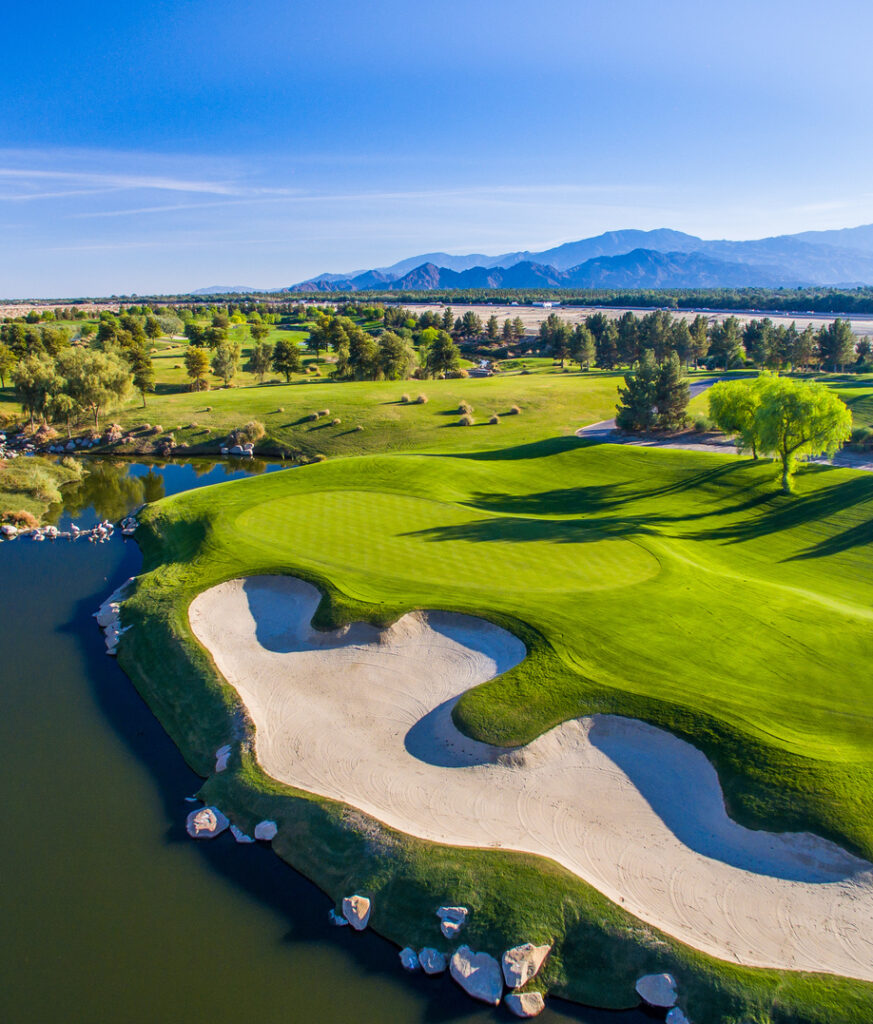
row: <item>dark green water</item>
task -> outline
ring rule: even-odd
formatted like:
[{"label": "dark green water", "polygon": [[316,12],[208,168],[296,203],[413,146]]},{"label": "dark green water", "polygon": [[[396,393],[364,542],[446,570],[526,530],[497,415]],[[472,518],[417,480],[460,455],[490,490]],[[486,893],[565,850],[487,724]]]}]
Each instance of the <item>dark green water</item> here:
[{"label": "dark green water", "polygon": [[[393,946],[370,933],[357,934],[327,925],[328,899],[260,844],[241,847],[227,833],[213,842],[193,843],[182,828],[190,806],[183,800],[200,786],[114,660],[107,656],[92,613],[111,590],[141,566],[136,544],[116,538],[105,544],[18,541],[0,544],[0,768],[4,794],[0,866],[0,1023],[12,1024],[145,1024],[256,1021],[266,1024],[344,1024],[506,1021],[509,1014],[473,1004],[449,979],[404,975]],[[86,526],[105,516],[116,519],[145,500],[269,468],[263,464],[236,470],[204,461],[186,465],[102,464],[68,496],[69,510],[57,509],[53,520]],[[554,1001],[539,1019],[542,1023],[639,1024],[651,1019],[639,1013],[605,1014]]]}]

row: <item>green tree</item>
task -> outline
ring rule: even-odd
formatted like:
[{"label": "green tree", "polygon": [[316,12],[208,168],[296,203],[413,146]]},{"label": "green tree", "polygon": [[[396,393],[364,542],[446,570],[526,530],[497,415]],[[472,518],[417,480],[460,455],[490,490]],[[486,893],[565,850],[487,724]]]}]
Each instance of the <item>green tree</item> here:
[{"label": "green tree", "polygon": [[81,348],[72,348],[62,352],[57,361],[57,371],[63,379],[62,391],[69,395],[80,409],[93,415],[95,429],[99,429],[99,419],[102,412],[120,403],[127,395],[130,389],[132,375],[126,362],[114,354]]},{"label": "green tree", "polygon": [[500,328],[498,319],[496,315],[491,315],[488,320],[486,327],[486,333],[489,340],[495,341],[498,339],[500,332]]},{"label": "green tree", "polygon": [[272,367],[275,372],[280,373],[285,377],[286,382],[290,381],[292,374],[300,371],[301,365],[301,356],[299,347],[295,342],[280,338],[273,349]]},{"label": "green tree", "polygon": [[241,354],[241,348],[238,342],[223,341],[217,345],[211,360],[211,368],[214,374],[223,380],[225,386],[227,387],[239,369]]},{"label": "green tree", "polygon": [[[255,342],[259,342],[264,340],[270,332],[271,326],[260,321],[260,316],[257,321],[251,322],[249,329],[252,337]],[[258,315],[257,313],[252,315]]]},{"label": "green tree", "polygon": [[35,415],[45,416],[50,398],[58,389],[58,380],[53,360],[45,354],[35,354],[26,356],[18,362],[12,370],[11,377],[17,399],[29,417],[31,427],[33,427]]},{"label": "green tree", "polygon": [[155,370],[149,353],[142,347],[133,351],[131,363],[133,374],[133,385],[141,394],[144,409],[146,406],[146,395],[155,391]]},{"label": "green tree", "polygon": [[436,376],[441,373],[453,372],[458,368],[460,360],[460,351],[447,331],[441,331],[427,352],[426,370],[432,376]]},{"label": "green tree", "polygon": [[463,314],[461,321],[461,328],[460,332],[462,336],[468,338],[481,336],[483,332],[483,327],[481,319],[474,311],[469,310]]},{"label": "green tree", "polygon": [[524,323],[520,317],[515,317],[512,322],[513,336],[516,341],[519,341],[524,338],[526,333]]},{"label": "green tree", "polygon": [[652,351],[647,349],[633,368],[624,378],[625,388],[619,388],[619,403],[617,407],[616,424],[619,429],[629,432],[650,430],[655,421],[655,405],[658,370]]},{"label": "green tree", "polygon": [[387,331],[378,338],[378,362],[383,378],[390,380],[398,380],[407,378],[410,374],[415,361],[415,354],[407,339],[393,332]]},{"label": "green tree", "polygon": [[144,330],[147,337],[152,340],[156,340],[162,336],[162,328],[158,319],[153,316],[146,317]]},{"label": "green tree", "polygon": [[580,323],[576,327],[573,334],[572,356],[579,364],[581,369],[588,371],[596,359],[596,350],[593,336],[586,326]]},{"label": "green tree", "polygon": [[667,357],[658,370],[654,396],[657,413],[657,425],[663,429],[672,430],[679,429],[685,425],[687,408],[690,396],[690,388],[687,380],[683,378],[681,365],[678,353],[674,351]]},{"label": "green tree", "polygon": [[709,351],[710,342],[709,337],[707,320],[705,316],[698,314],[692,323],[690,329],[693,347],[693,357],[696,365],[706,358]]},{"label": "green tree", "polygon": [[851,434],[852,416],[845,404],[835,393],[821,383],[778,377],[773,377],[762,387],[760,403],[756,416],[762,450],[775,455],[780,461],[783,492],[791,493],[798,458],[832,455]]},{"label": "green tree", "polygon": [[753,458],[757,459],[761,444],[759,431],[758,412],[763,388],[770,379],[769,374],[762,374],[753,382],[743,380],[719,382],[708,390],[709,415],[715,426],[727,434],[736,435],[740,450],[751,450]]},{"label": "green tree", "polygon": [[184,360],[187,374],[191,381],[190,389],[194,391],[206,390],[208,386],[206,378],[209,368],[209,352],[205,347],[190,344],[185,353]]},{"label": "green tree", "polygon": [[[273,358],[273,346],[268,342],[261,340],[256,342],[250,350],[249,357],[244,367],[246,371],[254,374],[261,384],[267,372],[270,368]],[[252,325],[256,327],[261,325]]]},{"label": "green tree", "polygon": [[856,339],[848,320],[837,318],[830,324],[819,331],[818,340],[820,356],[823,366],[829,366],[835,371],[840,370],[855,360],[855,349]]},{"label": "green tree", "polygon": [[614,369],[619,362],[618,329],[614,321],[607,321],[605,326],[598,334],[594,335],[597,365],[604,369]]},{"label": "green tree", "polygon": [[714,325],[710,333],[710,354],[715,358],[717,365],[721,366],[726,370],[742,360],[740,321],[734,316],[728,316],[722,323]]},{"label": "green tree", "polygon": [[0,341],[0,388],[6,388],[6,379],[16,362],[16,357],[11,348],[4,342]]},{"label": "green tree", "polygon": [[447,333],[451,333],[454,323],[454,314],[451,306],[447,306],[442,314],[441,323],[442,329]]}]

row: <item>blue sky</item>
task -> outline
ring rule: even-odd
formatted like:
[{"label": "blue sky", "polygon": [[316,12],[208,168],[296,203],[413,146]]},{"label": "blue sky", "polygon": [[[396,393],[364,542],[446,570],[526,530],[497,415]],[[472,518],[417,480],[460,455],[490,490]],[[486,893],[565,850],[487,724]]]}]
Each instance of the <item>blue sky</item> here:
[{"label": "blue sky", "polygon": [[380,266],[423,251],[487,252],[540,248],[613,229],[671,227],[710,237],[741,238],[873,222],[872,6],[862,2],[568,0],[438,0],[421,6],[406,2],[165,0],[119,4],[33,0],[4,13],[4,64],[0,89],[0,297],[100,295],[178,291],[214,284],[282,286],[316,273]]}]

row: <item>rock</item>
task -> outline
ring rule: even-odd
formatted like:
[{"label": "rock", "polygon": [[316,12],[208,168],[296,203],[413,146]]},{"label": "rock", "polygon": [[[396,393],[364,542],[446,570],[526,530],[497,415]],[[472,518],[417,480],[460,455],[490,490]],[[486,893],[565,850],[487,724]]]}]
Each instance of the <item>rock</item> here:
[{"label": "rock", "polygon": [[186,822],[186,830],[191,837],[201,839],[215,837],[229,827],[229,821],[224,814],[214,806],[208,806],[192,812],[188,815]]},{"label": "rock", "polygon": [[337,927],[347,927],[349,923],[342,915],[337,913],[334,909],[331,909],[328,915],[330,923]]},{"label": "rock", "polygon": [[18,533],[17,528],[13,525],[9,524],[0,525],[0,532],[4,536],[11,539],[16,537]]},{"label": "rock", "polygon": [[506,994],[504,1002],[507,1007],[515,1016],[523,1018],[533,1017],[541,1013],[545,1007],[544,996],[539,992],[513,993]]},{"label": "rock", "polygon": [[419,963],[426,974],[433,975],[441,973],[445,971],[448,965],[447,959],[446,955],[431,947],[425,947],[418,954]]},{"label": "rock", "polygon": [[230,448],[230,455],[242,456],[246,452],[241,445],[235,445]]},{"label": "rock", "polygon": [[243,844],[250,844],[256,841],[245,833],[235,825],[231,824],[230,826],[230,830],[236,842]]},{"label": "rock", "polygon": [[680,1008],[675,1007],[669,1011],[666,1017],[666,1024],[692,1024]]},{"label": "rock", "polygon": [[360,931],[366,928],[370,917],[371,909],[371,901],[363,896],[356,894],[343,899],[342,908],[343,915],[355,930]]},{"label": "rock", "polygon": [[452,938],[457,935],[466,922],[469,912],[467,908],[450,906],[439,907],[436,913],[441,922],[441,930],[443,935],[447,938]]},{"label": "rock", "polygon": [[215,768],[215,772],[218,773],[223,772],[227,767],[232,750],[231,745],[224,745],[215,752],[216,761]]},{"label": "rock", "polygon": [[537,974],[551,949],[551,945],[536,946],[531,943],[525,943],[506,951],[502,958],[502,967],[507,986],[514,989],[521,987]]},{"label": "rock", "polygon": [[274,838],[278,831],[276,823],[270,820],[263,820],[256,825],[254,831],[254,837],[259,840],[270,841]]},{"label": "rock", "polygon": [[417,953],[410,947],[406,947],[398,954],[402,966],[406,971],[413,972],[420,969],[419,959]]},{"label": "rock", "polygon": [[676,980],[672,975],[666,973],[654,975],[646,975],[637,980],[635,987],[638,994],[649,1006],[664,1008],[673,1007],[677,999],[677,991]]},{"label": "rock", "polygon": [[503,991],[503,984],[500,967],[495,958],[484,952],[476,953],[464,944],[452,955],[450,963],[450,975],[468,994],[474,998],[493,1005],[499,1004]]}]

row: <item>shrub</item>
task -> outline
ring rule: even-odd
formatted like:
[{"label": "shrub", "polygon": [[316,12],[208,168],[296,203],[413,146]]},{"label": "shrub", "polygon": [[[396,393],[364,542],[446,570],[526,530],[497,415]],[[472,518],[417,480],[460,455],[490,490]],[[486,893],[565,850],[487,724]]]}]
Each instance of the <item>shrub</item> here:
[{"label": "shrub", "polygon": [[700,432],[708,432],[711,428],[711,423],[708,417],[704,415],[700,415],[695,418],[693,423],[695,431]]},{"label": "shrub", "polygon": [[472,415],[468,413],[466,413],[459,418],[458,423],[461,426],[470,426],[474,424],[474,419]]},{"label": "shrub", "polygon": [[25,510],[7,511],[0,516],[3,522],[16,526],[20,529],[33,529],[39,526],[39,520],[31,513]]},{"label": "shrub", "polygon": [[341,418],[337,417],[334,417],[331,421],[332,426],[337,426],[341,424]]},{"label": "shrub", "polygon": [[429,398],[424,394],[419,394],[415,400],[415,404],[423,405],[427,403]]},{"label": "shrub", "polygon": [[65,456],[61,461],[62,466],[73,474],[78,479],[82,479],[84,472],[81,462],[71,456]]},{"label": "shrub", "polygon": [[181,368],[181,364],[174,364],[173,367],[175,369],[179,369]]},{"label": "shrub", "polygon": [[330,410],[328,409],[318,410],[318,415],[324,417],[330,415]]},{"label": "shrub", "polygon": [[364,429],[362,425],[359,424],[354,427],[355,431],[361,431]]},{"label": "shrub", "polygon": [[198,425],[199,426],[197,422],[190,422],[185,429],[193,430],[198,429]]},{"label": "shrub", "polygon": [[472,414],[473,408],[470,404],[465,401],[461,401],[457,410],[459,414]]},{"label": "shrub", "polygon": [[500,418],[498,414],[493,414],[489,420],[489,424],[496,425],[500,423]]},{"label": "shrub", "polygon": [[253,419],[234,431],[234,438],[237,443],[253,443],[264,437],[266,432],[264,425],[259,421]]},{"label": "shrub", "polygon": [[163,432],[163,427],[160,425],[156,425],[152,427],[150,432],[155,435],[162,434]]},{"label": "shrub", "polygon": [[410,401],[410,396],[407,394],[403,394],[400,399],[400,403],[403,404],[408,404]]},{"label": "shrub", "polygon": [[324,453],[318,453],[313,456],[312,461],[315,462],[321,462],[326,461],[327,457]]},{"label": "shrub", "polygon": [[512,405],[508,413],[512,415],[517,415],[521,413],[521,408],[517,405]]},{"label": "shrub", "polygon": [[212,406],[208,406],[206,407],[205,408],[205,412],[210,413],[213,411],[213,407]]},{"label": "shrub", "polygon": [[851,439],[851,443],[861,446],[867,446],[873,443],[873,430],[869,427],[857,427],[852,430]]},{"label": "shrub", "polygon": [[468,371],[464,368],[460,368],[448,372],[444,375],[448,379],[461,379],[470,377]]},{"label": "shrub", "polygon": [[279,414],[284,414],[285,410],[285,408],[281,406],[278,406],[276,412]]},{"label": "shrub", "polygon": [[304,422],[313,422],[319,419],[319,412],[314,412],[304,417]]}]

